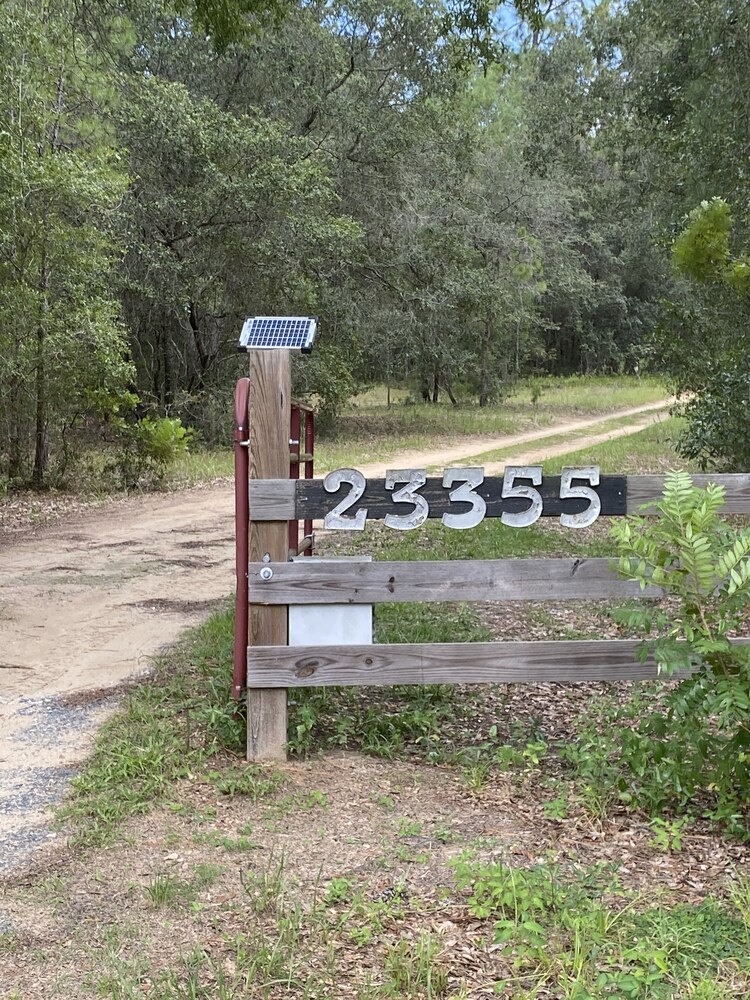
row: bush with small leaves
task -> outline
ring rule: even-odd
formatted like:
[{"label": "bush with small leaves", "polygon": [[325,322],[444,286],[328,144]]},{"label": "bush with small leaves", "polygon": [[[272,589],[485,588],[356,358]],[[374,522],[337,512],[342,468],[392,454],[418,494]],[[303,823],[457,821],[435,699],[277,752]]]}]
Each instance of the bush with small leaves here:
[{"label": "bush with small leaves", "polygon": [[193,435],[192,430],[183,426],[179,418],[155,418],[146,417],[133,424],[123,422],[120,428],[120,449],[113,467],[124,489],[153,488],[161,484],[168,469],[180,455],[188,451]]},{"label": "bush with small leaves", "polygon": [[611,530],[620,550],[619,574],[645,585],[654,584],[676,601],[676,610],[668,612],[645,606],[627,608],[617,614],[621,622],[647,636],[641,651],[643,659],[652,654],[664,676],[682,675],[681,682],[666,694],[658,709],[642,716],[636,726],[623,732],[622,759],[635,779],[636,799],[646,797],[655,809],[672,803],[686,807],[697,794],[712,805],[710,814],[744,836],[750,835],[745,815],[750,794],[750,646],[733,644],[729,637],[741,631],[746,619],[750,594],[750,529],[730,527],[718,514],[724,502],[724,488],[711,483],[704,489],[696,488],[687,473],[677,472],[667,476],[663,497],[656,507],[658,516],[625,518]]}]

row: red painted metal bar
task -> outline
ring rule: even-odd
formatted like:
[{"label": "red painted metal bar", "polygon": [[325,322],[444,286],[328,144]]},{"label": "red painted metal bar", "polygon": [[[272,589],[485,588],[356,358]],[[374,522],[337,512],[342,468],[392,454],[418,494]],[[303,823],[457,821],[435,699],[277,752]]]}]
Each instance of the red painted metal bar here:
[{"label": "red painted metal bar", "polygon": [[[305,451],[310,457],[305,463],[305,479],[312,479],[314,476],[314,446],[315,442],[314,425],[314,411],[311,409],[305,411],[305,433],[304,437],[305,447]],[[307,518],[304,522],[304,537],[309,537],[311,541],[310,547],[305,550],[305,556],[313,556],[313,548],[312,544],[313,534],[313,521]]]},{"label": "red painted metal bar", "polygon": [[[299,472],[301,448],[301,416],[299,404],[293,403],[291,409],[290,436],[290,479],[299,479]],[[299,544],[299,522],[291,519],[288,523],[289,529],[289,547],[291,554],[297,555]]]},{"label": "red painted metal bar", "polygon": [[238,380],[235,391],[234,402],[235,419],[234,442],[236,557],[236,605],[234,643],[232,697],[240,700],[247,681],[247,661],[249,598],[248,573],[249,552],[248,548],[249,518],[249,447],[248,402],[250,379],[246,377]]}]

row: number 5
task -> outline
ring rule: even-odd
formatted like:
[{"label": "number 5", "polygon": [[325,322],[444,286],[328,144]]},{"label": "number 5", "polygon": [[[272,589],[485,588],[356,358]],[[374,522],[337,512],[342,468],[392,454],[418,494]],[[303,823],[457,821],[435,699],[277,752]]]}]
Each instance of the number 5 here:
[{"label": "number 5", "polygon": [[[543,471],[541,466],[531,467],[505,467],[502,494],[503,498],[519,497],[532,500],[529,508],[521,512],[514,513],[503,511],[501,518],[502,523],[515,527],[523,527],[530,526],[541,516],[543,503],[541,494],[532,487],[541,485]],[[530,479],[534,486],[519,485],[515,485],[515,479]]]},{"label": "number 5", "polygon": [[[599,485],[600,479],[599,467],[592,466],[580,468],[564,468],[561,475],[560,498],[565,499],[575,497],[589,499],[589,507],[577,514],[561,514],[560,519],[561,524],[566,527],[577,528],[585,527],[593,523],[601,513],[601,501],[599,495],[590,487]],[[572,479],[584,479],[589,481],[590,486],[572,486]]]}]

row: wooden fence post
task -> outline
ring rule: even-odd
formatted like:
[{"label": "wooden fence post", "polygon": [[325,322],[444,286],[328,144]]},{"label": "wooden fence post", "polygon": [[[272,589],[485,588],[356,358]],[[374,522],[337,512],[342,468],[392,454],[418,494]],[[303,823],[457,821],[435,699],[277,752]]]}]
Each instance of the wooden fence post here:
[{"label": "wooden fence post", "polygon": [[[289,474],[291,383],[291,363],[289,350],[257,350],[249,352],[250,376],[248,411],[249,441],[249,479],[287,479]],[[248,689],[247,700],[247,761],[282,760],[286,759],[287,723],[287,689]],[[248,646],[286,645],[288,640],[288,615],[286,606],[264,607],[253,603],[253,588],[251,584]],[[272,562],[286,562],[288,555],[288,526],[286,522],[260,522],[252,520],[253,511],[251,500],[249,534],[249,557],[251,562],[261,562],[267,554]]]}]

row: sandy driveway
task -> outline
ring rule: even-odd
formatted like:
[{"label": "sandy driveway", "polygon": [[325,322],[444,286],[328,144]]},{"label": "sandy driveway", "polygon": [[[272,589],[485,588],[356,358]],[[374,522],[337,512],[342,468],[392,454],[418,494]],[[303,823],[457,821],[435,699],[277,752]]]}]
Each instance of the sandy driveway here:
[{"label": "sandy driveway", "polygon": [[[26,857],[33,848],[54,836],[45,824],[45,812],[61,795],[67,778],[86,754],[99,724],[111,709],[112,701],[82,697],[80,693],[113,686],[147,668],[151,657],[220,604],[234,588],[233,490],[224,484],[209,488],[141,498],[50,526],[0,549],[0,872]],[[544,438],[589,429],[591,434],[571,442],[576,448],[640,430],[664,414],[667,403],[649,405],[512,437],[470,440],[460,446],[427,454],[401,453],[387,462],[389,468],[449,465],[495,449],[514,449],[504,463],[526,464],[569,451],[571,444],[544,447]],[[616,431],[596,434],[597,425],[619,416],[633,416],[633,423]],[[386,465],[361,466],[366,476],[383,475]]]}]

